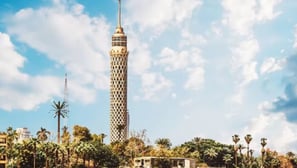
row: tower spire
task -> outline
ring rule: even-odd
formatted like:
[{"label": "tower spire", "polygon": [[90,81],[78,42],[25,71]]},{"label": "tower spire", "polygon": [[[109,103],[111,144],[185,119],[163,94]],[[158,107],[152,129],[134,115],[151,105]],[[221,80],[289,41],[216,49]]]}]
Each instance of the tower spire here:
[{"label": "tower spire", "polygon": [[68,118],[67,120],[69,111],[68,95],[68,88],[67,84],[68,86],[67,82],[68,84],[67,79],[67,73],[65,73],[64,88],[64,100],[63,100],[66,105],[66,108],[65,109],[67,114],[65,118],[64,119],[64,126],[67,126],[68,124]]},{"label": "tower spire", "polygon": [[121,0],[118,0],[118,22],[117,27],[120,28],[121,28]]}]

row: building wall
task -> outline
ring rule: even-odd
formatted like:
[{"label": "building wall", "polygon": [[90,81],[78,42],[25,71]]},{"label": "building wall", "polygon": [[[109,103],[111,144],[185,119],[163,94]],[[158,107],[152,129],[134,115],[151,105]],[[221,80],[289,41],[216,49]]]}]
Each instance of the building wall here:
[{"label": "building wall", "polygon": [[134,159],[134,161],[133,168],[159,168],[160,164],[159,166],[160,161],[165,160],[169,162],[171,166],[171,168],[196,168],[196,162],[194,159],[175,157],[168,157],[163,158],[159,157],[138,157]]},{"label": "building wall", "polygon": [[18,135],[18,140],[16,140],[20,143],[24,142],[23,141],[31,138],[31,134],[28,128],[24,127],[25,128],[17,128],[16,131]]},{"label": "building wall", "polygon": [[[7,159],[6,154],[0,154],[0,168],[5,168],[7,163]],[[6,134],[0,134],[0,147],[2,147],[6,148],[7,144],[7,138]]]}]

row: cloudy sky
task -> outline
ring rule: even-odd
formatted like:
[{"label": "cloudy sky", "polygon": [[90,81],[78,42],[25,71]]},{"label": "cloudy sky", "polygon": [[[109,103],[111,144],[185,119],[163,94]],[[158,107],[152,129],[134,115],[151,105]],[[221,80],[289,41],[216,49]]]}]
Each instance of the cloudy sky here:
[{"label": "cloudy sky", "polygon": [[[122,0],[123,14],[122,24],[128,37],[129,60],[128,95],[128,105],[130,116],[130,130],[138,131],[146,128],[148,136],[153,143],[158,138],[170,138],[175,146],[196,137],[211,138],[221,142],[231,144],[233,134],[239,134],[241,138],[248,133],[253,135],[252,148],[259,149],[260,138],[264,137],[268,138],[268,147],[282,152],[297,151],[297,20],[296,14],[297,1],[291,0],[143,0]],[[52,100],[63,100],[64,88],[64,74],[68,73],[68,86],[70,110],[69,118],[62,123],[71,128],[76,124],[88,127],[94,133],[109,133],[109,51],[111,47],[111,36],[115,30],[117,13],[117,0],[0,0],[0,130],[4,131],[8,126],[19,127],[28,127],[34,136],[41,126],[53,132],[52,140],[56,140],[56,120],[51,112]]]}]

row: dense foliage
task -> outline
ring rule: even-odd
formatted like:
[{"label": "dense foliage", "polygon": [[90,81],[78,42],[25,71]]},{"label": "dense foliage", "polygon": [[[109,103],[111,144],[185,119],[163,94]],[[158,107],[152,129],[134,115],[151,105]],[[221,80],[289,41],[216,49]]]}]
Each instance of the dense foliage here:
[{"label": "dense foliage", "polygon": [[128,166],[132,167],[134,158],[144,156],[157,156],[163,158],[163,162],[160,162],[160,168],[168,167],[168,157],[183,157],[195,159],[200,168],[205,166],[234,168],[237,167],[246,167],[257,168],[262,166],[266,168],[276,168],[280,167],[293,168],[297,168],[297,156],[293,152],[289,152],[285,155],[281,155],[276,152],[266,148],[266,139],[262,138],[260,142],[262,148],[257,150],[262,152],[257,157],[253,156],[253,149],[248,148],[252,140],[252,136],[248,134],[244,138],[245,144],[240,144],[240,139],[239,135],[232,136],[233,144],[223,144],[211,139],[206,139],[197,137],[178,146],[173,147],[169,138],[160,138],[156,140],[154,146],[150,145],[145,130],[138,132],[133,132],[128,140],[121,142],[116,142],[109,145],[104,144],[105,134],[91,134],[88,128],[83,126],[75,125],[71,134],[66,126],[62,128],[61,144],[48,141],[50,132],[43,128],[36,132],[36,138],[31,138],[22,142],[17,142],[18,135],[14,129],[10,127],[3,133],[7,135],[7,148],[0,147],[0,156],[7,156],[9,168],[48,168],[52,167],[91,168],[98,168],[102,167],[115,168],[120,166]]}]

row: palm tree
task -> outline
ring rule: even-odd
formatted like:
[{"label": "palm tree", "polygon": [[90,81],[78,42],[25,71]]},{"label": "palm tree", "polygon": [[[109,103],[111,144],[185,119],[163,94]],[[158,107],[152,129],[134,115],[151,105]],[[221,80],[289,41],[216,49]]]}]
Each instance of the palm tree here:
[{"label": "palm tree", "polygon": [[229,167],[231,160],[232,162],[232,158],[231,154],[226,154],[223,156],[223,160],[225,163],[227,168],[228,167]]},{"label": "palm tree", "polygon": [[238,147],[239,152],[241,161],[241,165],[242,167],[244,163],[243,162],[244,158],[242,152],[242,150],[246,148],[247,147],[245,147],[241,144],[239,144]]},{"label": "palm tree", "polygon": [[15,142],[18,138],[18,134],[12,127],[8,127],[6,131],[7,138],[7,142],[6,140],[7,144],[6,150],[7,158],[8,162],[10,162],[13,157],[14,151],[13,147],[15,143]]},{"label": "palm tree", "polygon": [[206,150],[205,150],[204,154],[209,158],[211,159],[209,160],[213,160],[216,156],[217,157],[218,154],[214,148],[210,148]]},{"label": "palm tree", "polygon": [[118,140],[121,141],[121,137],[122,133],[126,126],[127,125],[122,124],[118,124],[120,125],[117,125],[118,135]]},{"label": "palm tree", "polygon": [[16,160],[17,168],[20,168],[21,167],[20,163],[21,161],[23,148],[23,144],[19,143],[15,143],[17,144],[14,144],[14,159]]},{"label": "palm tree", "polygon": [[70,137],[71,139],[70,134],[68,130],[68,127],[66,126],[65,125],[62,129],[62,138],[61,136],[62,140],[62,144],[66,145],[67,147],[70,143]]},{"label": "palm tree", "polygon": [[235,164],[236,168],[238,164],[237,163],[237,151],[238,149],[237,144],[240,140],[239,136],[236,134],[232,136],[232,139],[235,145],[234,146],[234,152]]},{"label": "palm tree", "polygon": [[51,150],[51,142],[46,142],[41,144],[41,149],[43,152],[45,156],[45,168],[48,168],[49,166],[49,161]]},{"label": "palm tree", "polygon": [[170,141],[170,139],[166,138],[160,138],[156,140],[155,143],[159,148],[163,148],[170,149],[170,148],[172,145]]},{"label": "palm tree", "polygon": [[262,160],[262,168],[264,165],[264,157],[265,151],[264,147],[265,147],[267,143],[266,140],[268,139],[264,138],[261,138],[261,142],[262,150],[261,148]]},{"label": "palm tree", "polygon": [[40,127],[42,128],[38,131],[37,131],[36,135],[37,133],[37,139],[43,142],[47,140],[48,139],[48,135],[50,135],[50,132],[45,129],[46,128]]},{"label": "palm tree", "polygon": [[4,146],[0,146],[0,156],[1,160],[6,157],[6,147]]},{"label": "palm tree", "polygon": [[252,138],[251,134],[247,134],[244,138],[247,144],[247,162],[249,165],[250,159],[249,154],[250,150],[249,149],[249,145],[252,140]]},{"label": "palm tree", "polygon": [[37,144],[39,144],[40,143],[38,139],[34,138],[30,139],[30,140],[28,145],[33,149],[32,153],[33,151],[33,168],[37,167],[36,166],[36,160],[37,148]]},{"label": "palm tree", "polygon": [[102,133],[99,135],[101,142],[99,143],[103,144],[104,142],[104,138],[108,136],[107,135],[103,133]]},{"label": "palm tree", "polygon": [[57,130],[58,128],[57,134],[58,132],[58,136],[57,141],[59,145],[60,143],[60,120],[61,116],[63,118],[67,117],[68,110],[67,109],[67,103],[65,101],[61,102],[60,101],[56,102],[54,101],[52,105],[53,110],[52,108],[53,112],[54,110],[54,118],[57,117],[58,121],[58,126]]},{"label": "palm tree", "polygon": [[7,142],[8,148],[11,148],[15,141],[16,140],[18,139],[18,134],[12,127],[8,127],[6,131],[7,138]]}]

